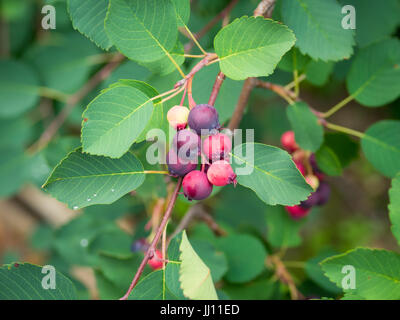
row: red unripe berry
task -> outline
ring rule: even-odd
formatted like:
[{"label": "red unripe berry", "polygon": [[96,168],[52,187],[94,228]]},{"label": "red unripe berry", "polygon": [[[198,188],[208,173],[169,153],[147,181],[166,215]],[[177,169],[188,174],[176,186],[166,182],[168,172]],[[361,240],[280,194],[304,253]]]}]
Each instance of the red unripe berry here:
[{"label": "red unripe berry", "polygon": [[210,161],[214,161],[224,159],[227,157],[232,148],[232,143],[230,138],[226,135],[222,133],[218,133],[214,135],[211,135],[204,139],[203,144],[203,152]]},{"label": "red unripe berry", "polygon": [[306,173],[306,171],[305,166],[303,165],[304,164],[298,161],[294,161],[295,164],[297,168],[304,177]]},{"label": "red unripe berry", "polygon": [[208,179],[213,185],[218,186],[224,186],[233,183],[235,186],[237,182],[236,177],[237,177],[228,161],[224,160],[219,160],[212,163],[207,172],[207,177]]},{"label": "red unripe berry", "polygon": [[159,250],[155,250],[153,257],[148,260],[148,265],[154,270],[161,269],[163,264],[162,259],[162,254]]},{"label": "red unripe berry", "polygon": [[187,124],[188,116],[190,111],[187,107],[176,105],[169,110],[167,114],[167,119],[170,125],[176,130],[181,130],[185,128]]},{"label": "red unripe berry", "polygon": [[194,170],[187,174],[184,178],[182,184],[183,192],[185,196],[188,200],[202,200],[208,197],[211,193],[213,188],[211,183],[209,182],[206,174],[198,170]]},{"label": "red unripe berry", "polygon": [[284,133],[283,133],[281,137],[281,144],[284,149],[290,153],[291,153],[299,149],[299,147],[296,142],[295,140],[295,136],[293,131],[288,131]]},{"label": "red unripe berry", "polygon": [[199,104],[191,109],[188,118],[188,124],[190,128],[196,131],[198,135],[202,134],[201,130],[210,130],[208,131],[217,130],[220,128],[219,118],[217,110],[213,106],[206,104]]},{"label": "red unripe berry", "polygon": [[285,206],[286,211],[288,212],[293,219],[297,219],[301,218],[305,216],[309,213],[310,209],[308,208],[304,208],[298,205],[294,205],[296,206]]},{"label": "red unripe berry", "polygon": [[197,157],[193,159],[189,157],[184,157],[183,159],[179,157],[177,152],[172,148],[168,152],[167,156],[166,161],[168,168],[169,173],[174,176],[183,176],[190,172],[191,171],[196,169],[198,160]]}]

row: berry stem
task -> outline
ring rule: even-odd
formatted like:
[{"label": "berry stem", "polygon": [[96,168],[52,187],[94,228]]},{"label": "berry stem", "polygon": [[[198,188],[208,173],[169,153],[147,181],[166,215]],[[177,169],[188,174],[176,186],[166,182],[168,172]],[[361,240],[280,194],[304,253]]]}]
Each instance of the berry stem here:
[{"label": "berry stem", "polygon": [[185,83],[184,88],[185,86],[184,92],[182,96],[182,98],[180,102],[180,106],[184,106],[183,105],[186,95],[187,90],[187,86]]},{"label": "berry stem", "polygon": [[326,127],[333,130],[341,132],[358,137],[359,138],[363,138],[365,134],[361,132],[348,128],[338,125],[326,122],[324,124],[325,128]]},{"label": "berry stem", "polygon": [[130,294],[136,285],[139,280],[142,273],[148,261],[151,257],[151,255],[155,250],[156,246],[159,241],[164,230],[171,215],[180,189],[182,184],[182,178],[179,178],[169,202],[166,210],[162,220],[152,241],[149,247],[146,252],[144,257],[132,281],[128,290],[124,296],[119,300],[127,300]]},{"label": "berry stem", "polygon": [[322,114],[323,119],[324,118],[328,118],[329,117],[338,111],[345,106],[355,98],[355,94],[351,95],[350,95],[338,103],[326,112]]},{"label": "berry stem", "polygon": [[192,84],[193,76],[189,78],[187,82],[187,92],[189,104],[189,108],[191,109],[196,106],[196,103],[193,98],[192,93]]},{"label": "berry stem", "polygon": [[215,102],[217,98],[221,87],[223,82],[225,79],[225,75],[220,71],[217,76],[212,89],[208,103],[210,105],[214,106]]}]

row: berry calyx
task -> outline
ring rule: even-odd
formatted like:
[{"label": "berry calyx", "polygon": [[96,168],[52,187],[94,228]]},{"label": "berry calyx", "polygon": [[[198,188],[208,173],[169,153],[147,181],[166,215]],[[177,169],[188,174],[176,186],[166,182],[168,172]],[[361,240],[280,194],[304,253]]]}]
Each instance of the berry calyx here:
[{"label": "berry calyx", "polygon": [[296,142],[295,140],[295,136],[293,131],[288,131],[284,133],[283,133],[281,137],[281,144],[284,149],[290,153],[292,153],[298,149],[299,149],[299,147]]},{"label": "berry calyx", "polygon": [[162,255],[160,251],[159,250],[155,250],[153,257],[148,260],[148,265],[154,270],[161,269],[163,264],[162,259]]},{"label": "berry calyx", "polygon": [[182,182],[183,193],[188,200],[202,200],[206,198],[211,194],[213,187],[209,181],[205,173],[198,170],[195,170],[188,173],[184,178]]},{"label": "berry calyx", "polygon": [[226,135],[221,133],[216,133],[218,134],[208,136],[203,142],[203,152],[207,158],[211,161],[221,160],[227,157],[232,148],[232,143],[230,138]]},{"label": "berry calyx", "polygon": [[177,105],[176,105],[169,110],[167,114],[167,119],[170,125],[176,130],[180,130],[184,129],[187,125],[188,117],[190,112],[188,108],[183,106]]},{"label": "berry calyx", "polygon": [[176,151],[172,148],[171,148],[168,153],[166,159],[166,161],[168,168],[169,173],[174,176],[183,176],[197,168],[197,157],[194,159],[186,158],[186,156],[183,160],[180,156],[179,158],[177,151]]},{"label": "berry calyx", "polygon": [[201,139],[193,130],[187,129],[177,131],[173,139],[172,146],[178,153],[179,158],[185,158],[192,159],[196,158],[200,155],[201,143]]},{"label": "berry calyx", "polygon": [[236,177],[237,177],[228,161],[224,160],[219,160],[212,163],[207,172],[207,177],[208,179],[213,185],[218,186],[224,186],[233,183],[235,186],[237,182]]},{"label": "berry calyx", "polygon": [[195,130],[198,135],[202,134],[201,130],[206,130],[211,131],[220,129],[219,117],[217,110],[213,106],[206,104],[199,104],[191,109],[188,118],[188,124],[191,129]]},{"label": "berry calyx", "polygon": [[288,212],[293,219],[297,219],[301,218],[305,216],[309,213],[310,209],[301,207],[302,206],[296,205],[294,206],[285,206],[286,211]]}]

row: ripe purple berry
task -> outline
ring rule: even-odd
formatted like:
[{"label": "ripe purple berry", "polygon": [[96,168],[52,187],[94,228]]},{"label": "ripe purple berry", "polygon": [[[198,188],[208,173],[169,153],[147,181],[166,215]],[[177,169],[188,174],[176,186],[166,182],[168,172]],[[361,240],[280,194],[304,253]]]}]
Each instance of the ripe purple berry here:
[{"label": "ripe purple berry", "polygon": [[172,147],[178,152],[178,156],[181,158],[195,159],[200,155],[201,143],[201,138],[192,130],[188,129],[184,129],[177,132],[173,138]]},{"label": "ripe purple berry", "polygon": [[168,168],[169,173],[174,176],[183,176],[197,168],[197,158],[193,159],[185,158],[186,159],[181,159],[173,148],[171,148],[167,155],[166,161]]},{"label": "ripe purple berry", "polygon": [[231,140],[227,135],[220,133],[208,136],[203,143],[203,152],[210,161],[214,161],[224,159],[227,157],[232,148],[232,144]]},{"label": "ripe purple berry", "polygon": [[219,118],[217,110],[213,106],[206,104],[200,104],[191,109],[188,118],[188,124],[190,128],[196,131],[198,135],[201,135],[201,130],[218,130],[220,127]]},{"label": "ripe purple berry", "polygon": [[224,186],[233,183],[235,186],[237,182],[236,179],[237,175],[234,172],[231,166],[228,161],[224,160],[219,160],[212,163],[207,172],[207,176],[209,181],[214,185],[217,186]]},{"label": "ripe purple berry", "polygon": [[329,200],[331,191],[329,184],[325,182],[321,182],[316,192],[318,193],[318,200],[317,205],[320,206],[324,205]]},{"label": "ripe purple berry", "polygon": [[208,180],[207,176],[205,173],[198,170],[194,170],[187,174],[184,178],[182,184],[183,192],[185,196],[188,200],[202,200],[208,197],[211,193],[213,188],[212,184]]},{"label": "ripe purple berry", "polygon": [[133,252],[137,252],[141,251],[143,252],[147,250],[149,246],[149,245],[146,240],[147,239],[141,238],[134,242],[131,246],[131,251]]}]

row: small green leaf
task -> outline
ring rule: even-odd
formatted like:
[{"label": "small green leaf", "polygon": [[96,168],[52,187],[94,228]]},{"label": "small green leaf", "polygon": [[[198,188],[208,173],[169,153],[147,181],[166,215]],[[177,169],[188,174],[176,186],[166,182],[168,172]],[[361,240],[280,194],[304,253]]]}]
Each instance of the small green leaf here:
[{"label": "small green leaf", "polygon": [[[69,279],[59,272],[55,270],[54,276],[55,288],[45,288],[42,284],[42,280],[47,286],[51,280],[46,281],[45,277],[50,275],[52,271],[39,266],[28,263],[15,263],[0,267],[0,300],[72,300],[77,299],[75,287]],[[41,270],[45,270],[44,274]]]},{"label": "small green leaf", "polygon": [[259,275],[264,269],[267,253],[261,241],[254,237],[246,234],[232,234],[226,237],[220,238],[219,237],[217,245],[226,255],[228,262],[228,271],[225,276],[228,281],[236,283],[242,283],[250,281]]},{"label": "small green leaf", "polygon": [[284,205],[294,205],[299,203],[307,198],[313,189],[306,183],[303,177],[296,167],[288,153],[278,148],[258,143],[246,143],[235,147],[232,156],[232,165],[238,177],[237,178],[238,183],[253,190],[261,200],[268,204],[273,205],[279,204]]},{"label": "small green leaf", "polygon": [[375,300],[379,299],[390,300],[400,300],[400,255],[394,252],[383,250],[362,248],[358,248],[339,255],[325,259],[321,264],[323,270],[330,280],[337,284],[341,289],[343,278],[351,275],[342,272],[344,266],[350,266],[354,267],[355,275],[355,289],[350,289],[342,288],[346,293],[350,293],[368,299]]},{"label": "small green leaf", "polygon": [[145,128],[152,115],[154,107],[151,99],[146,93],[136,87],[119,82],[105,90],[90,103],[83,114],[84,121],[82,125],[82,143],[83,151],[95,155],[104,155],[114,158],[118,158],[126,153]]},{"label": "small green leaf", "polygon": [[22,62],[11,60],[0,60],[0,117],[5,118],[16,117],[35,106],[39,99],[39,81],[38,77],[32,68],[28,65]]},{"label": "small green leaf", "polygon": [[307,81],[316,86],[322,86],[326,84],[328,80],[330,75],[332,72],[334,67],[334,63],[332,62],[328,62],[311,60],[307,65],[306,68],[306,73],[305,71]]},{"label": "small green leaf", "polygon": [[121,52],[129,58],[137,61],[146,62],[156,61],[164,57],[175,46],[177,39],[177,21],[175,9],[170,0],[110,0],[108,12],[105,22],[105,27],[109,38]]},{"label": "small green leaf", "polygon": [[343,28],[341,22],[343,18],[341,11],[341,7],[336,0],[282,0],[281,11],[283,22],[293,30],[297,38],[296,45],[303,54],[308,54],[314,59],[321,59],[325,61],[331,60],[336,61],[350,57],[353,52],[354,38],[354,33],[352,29],[347,30]]},{"label": "small green leaf", "polygon": [[379,172],[388,177],[394,177],[400,170],[400,121],[392,120],[384,120],[376,123],[368,128],[361,140],[362,149],[367,159]]},{"label": "small green leaf", "polygon": [[343,173],[342,172],[343,169],[339,159],[335,153],[329,146],[325,145],[323,145],[315,154],[316,160],[319,167],[323,172],[329,175],[334,176],[339,176]]},{"label": "small green leaf", "polygon": [[400,94],[400,39],[386,39],[373,44],[360,50],[357,54],[346,78],[346,82],[349,93],[361,104],[370,107],[376,107],[384,105],[396,99]]},{"label": "small green leaf", "polygon": [[139,187],[144,182],[144,170],[142,164],[130,151],[119,159],[112,159],[101,156],[94,156],[82,153],[81,149],[78,149],[71,153],[55,168],[43,187],[48,192],[60,201],[67,203],[70,208],[77,209],[96,204],[108,204],[114,202],[125,194]]},{"label": "small green leaf", "polygon": [[104,28],[104,21],[106,16],[109,0],[88,0],[84,1],[78,0],[68,0],[68,11],[72,21],[73,27],[86,36],[100,47],[107,50],[113,45],[108,38]]},{"label": "small green leaf", "polygon": [[302,102],[297,102],[287,107],[287,115],[293,129],[295,133],[295,137],[296,141],[303,149],[308,150],[313,152],[317,150],[321,145],[323,141],[323,127],[319,124],[317,116],[312,112],[310,108],[306,103]]},{"label": "small green leaf", "polygon": [[192,247],[188,240],[185,232],[183,232],[180,247],[181,254],[180,256],[181,264],[179,274],[180,272],[180,280],[184,295],[191,299],[197,299],[218,300],[210,270],[199,257]]},{"label": "small green leaf", "polygon": [[390,202],[388,207],[389,211],[389,216],[391,223],[391,229],[393,234],[397,240],[400,245],[400,173],[399,173],[392,179],[392,183],[391,188],[389,191],[389,198]]},{"label": "small green leaf", "polygon": [[218,32],[214,40],[215,51],[220,60],[220,66],[222,71],[226,76],[236,80],[242,80],[251,77],[266,76],[271,74],[282,57],[294,44],[295,38],[292,32],[287,27],[272,20],[261,17],[249,17],[245,16],[235,20]]}]

